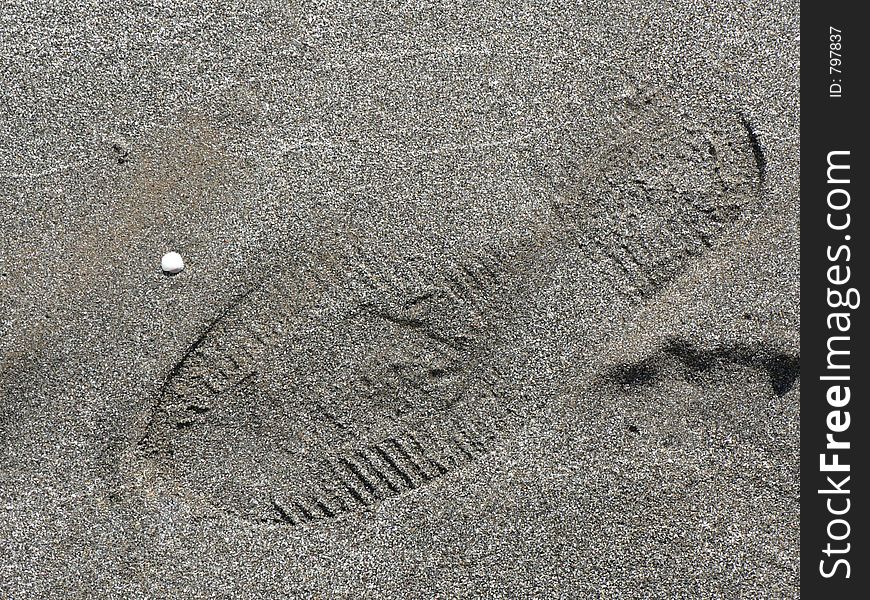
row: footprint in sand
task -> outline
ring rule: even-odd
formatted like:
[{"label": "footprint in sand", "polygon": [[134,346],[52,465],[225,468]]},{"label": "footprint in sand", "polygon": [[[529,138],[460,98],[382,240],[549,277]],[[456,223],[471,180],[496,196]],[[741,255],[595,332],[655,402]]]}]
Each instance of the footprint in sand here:
[{"label": "footprint in sand", "polygon": [[[195,341],[168,374],[140,445],[146,460],[162,465],[158,472],[219,510],[250,520],[294,524],[331,518],[413,490],[486,454],[511,428],[509,415],[524,408],[499,369],[499,342],[519,295],[533,290],[541,249],[562,245],[582,254],[586,263],[618,273],[612,310],[628,310],[660,290],[760,198],[765,159],[750,128],[737,110],[721,106],[716,118],[698,123],[685,116],[674,102],[656,97],[632,98],[617,109],[620,126],[600,134],[596,152],[578,155],[569,133],[560,148],[541,165],[552,191],[548,221],[528,227],[533,234],[503,241],[474,256],[445,258],[436,265],[400,269],[351,247],[324,247],[319,255],[301,253],[287,258],[282,269],[224,311]],[[581,285],[591,273],[577,273],[576,285]]]}]

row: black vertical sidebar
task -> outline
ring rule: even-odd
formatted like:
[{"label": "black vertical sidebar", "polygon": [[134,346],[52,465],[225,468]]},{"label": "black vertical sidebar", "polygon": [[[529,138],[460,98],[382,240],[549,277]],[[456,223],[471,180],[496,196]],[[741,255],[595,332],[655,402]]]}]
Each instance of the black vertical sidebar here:
[{"label": "black vertical sidebar", "polygon": [[868,76],[866,44],[870,34],[861,2],[803,2],[801,8],[801,516],[801,589],[803,598],[865,598],[870,591],[870,534],[867,530],[868,482],[867,456],[870,439],[867,404],[870,363],[867,358],[868,333],[866,313],[870,304],[870,292],[866,285],[868,269],[867,236],[870,231],[868,145],[865,138],[867,114],[870,104],[864,81]]}]

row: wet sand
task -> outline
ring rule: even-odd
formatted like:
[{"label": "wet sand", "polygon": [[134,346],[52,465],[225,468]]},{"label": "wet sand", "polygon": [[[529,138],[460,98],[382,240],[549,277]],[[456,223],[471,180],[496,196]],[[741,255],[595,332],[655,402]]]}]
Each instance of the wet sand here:
[{"label": "wet sand", "polygon": [[[798,595],[799,270],[798,253],[798,5],[684,4],[663,9],[640,3],[347,6],[222,12],[203,8],[118,6],[109,12],[12,6],[3,25],[4,106],[0,127],[0,449],[0,597],[73,597],[794,597]],[[175,277],[160,272],[160,257],[171,249],[182,254],[187,268]]]}]

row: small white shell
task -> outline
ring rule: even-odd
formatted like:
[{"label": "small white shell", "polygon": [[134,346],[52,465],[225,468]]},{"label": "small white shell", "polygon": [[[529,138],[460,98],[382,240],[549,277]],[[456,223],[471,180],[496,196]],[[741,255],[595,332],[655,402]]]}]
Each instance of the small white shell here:
[{"label": "small white shell", "polygon": [[161,260],[161,267],[165,274],[176,274],[181,272],[184,268],[184,262],[181,256],[176,252],[169,252],[164,254]]}]

